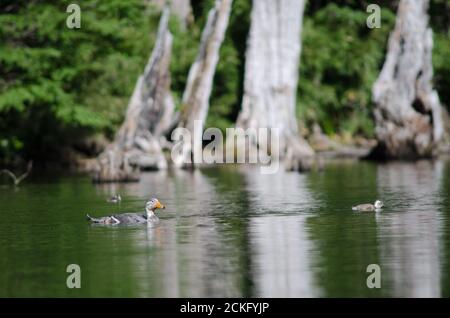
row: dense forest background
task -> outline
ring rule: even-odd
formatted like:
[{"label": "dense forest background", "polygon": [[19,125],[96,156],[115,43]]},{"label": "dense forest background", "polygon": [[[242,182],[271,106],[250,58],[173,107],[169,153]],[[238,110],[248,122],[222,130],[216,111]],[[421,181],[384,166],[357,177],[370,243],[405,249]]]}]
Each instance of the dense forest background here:
[{"label": "dense forest background", "polygon": [[[81,8],[81,29],[66,28],[66,7],[73,1],[27,1],[3,0],[0,4],[0,163],[9,164],[24,160],[69,162],[74,153],[86,156],[95,156],[100,151],[104,138],[111,138],[121,122],[134,86],[150,55],[155,38],[160,10],[143,0],[121,1],[85,0],[79,3]],[[352,142],[355,136],[371,138],[374,132],[372,116],[371,89],[384,61],[387,39],[395,21],[397,1],[316,0],[308,2],[305,12],[297,103],[297,114],[302,133],[307,134],[316,122],[324,132],[345,142]],[[229,25],[215,76],[207,125],[222,128],[233,126],[240,108],[242,96],[246,43],[250,20],[251,0],[234,1]],[[171,89],[178,109],[189,69],[195,57],[208,10],[213,6],[214,0],[192,1],[193,18],[186,30],[175,16],[170,20],[170,29],[174,36],[171,66],[172,82]],[[434,33],[433,61],[435,86],[443,104],[449,110],[450,103],[450,0],[432,0],[430,10],[431,23]],[[366,27],[367,7],[371,2],[382,6],[381,29],[370,29]]]}]

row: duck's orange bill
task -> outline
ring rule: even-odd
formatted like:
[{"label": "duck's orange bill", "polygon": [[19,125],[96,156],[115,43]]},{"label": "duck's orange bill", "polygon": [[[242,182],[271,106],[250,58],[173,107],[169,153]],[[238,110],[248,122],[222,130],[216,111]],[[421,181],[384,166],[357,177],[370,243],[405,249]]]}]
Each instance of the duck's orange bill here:
[{"label": "duck's orange bill", "polygon": [[165,206],[163,205],[158,201],[156,205],[156,208],[163,209],[165,209]]}]

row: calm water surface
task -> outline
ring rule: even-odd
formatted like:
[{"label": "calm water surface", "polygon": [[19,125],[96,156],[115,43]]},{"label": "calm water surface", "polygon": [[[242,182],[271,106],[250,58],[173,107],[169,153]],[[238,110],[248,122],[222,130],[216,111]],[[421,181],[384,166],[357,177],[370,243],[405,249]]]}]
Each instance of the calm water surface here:
[{"label": "calm water surface", "polygon": [[[197,171],[151,172],[145,174],[140,183],[93,185],[88,177],[34,177],[27,180],[17,189],[0,185],[0,297],[7,297],[318,297],[392,297],[450,297],[450,161],[379,164],[350,162],[332,163],[324,171],[307,174],[285,173],[261,175],[258,168],[232,166],[203,169]],[[143,211],[145,200],[156,196],[168,207],[160,213],[161,223],[159,227],[135,226],[91,226],[85,220],[85,213],[98,216],[111,213]],[[360,213],[351,211],[351,205],[358,203],[373,202],[378,197],[386,203],[382,213]],[[81,289],[67,289],[67,264],[79,264],[81,268]],[[368,264],[378,264],[381,268],[381,289],[366,288]],[[106,203],[106,198],[119,192],[124,200],[119,204]]]}]

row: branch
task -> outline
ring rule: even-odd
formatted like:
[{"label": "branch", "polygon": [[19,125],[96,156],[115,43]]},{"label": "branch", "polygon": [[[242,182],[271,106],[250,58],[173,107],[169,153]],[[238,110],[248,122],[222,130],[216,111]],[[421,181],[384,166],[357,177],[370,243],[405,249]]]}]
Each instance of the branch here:
[{"label": "branch", "polygon": [[26,178],[28,176],[32,169],[32,161],[30,161],[27,166],[27,171],[20,176],[18,177],[12,172],[10,170],[4,169],[0,170],[0,174],[4,173],[5,174],[7,175],[13,180],[14,186],[18,186],[20,182]]}]

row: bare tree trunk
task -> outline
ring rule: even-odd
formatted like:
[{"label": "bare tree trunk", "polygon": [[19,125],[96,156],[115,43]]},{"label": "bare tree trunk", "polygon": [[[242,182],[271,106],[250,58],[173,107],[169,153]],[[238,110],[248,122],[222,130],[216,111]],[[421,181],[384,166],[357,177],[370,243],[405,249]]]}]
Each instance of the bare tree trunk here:
[{"label": "bare tree trunk", "polygon": [[389,39],[387,55],[383,68],[378,79],[373,86],[373,99],[375,106],[376,136],[379,142],[369,157],[388,159],[411,159],[433,156],[443,136],[444,130],[441,106],[437,92],[432,88],[432,48],[433,44],[432,31],[429,26],[427,13],[429,0],[401,0],[398,9],[395,28]]},{"label": "bare tree trunk", "polygon": [[[254,0],[252,10],[245,69],[244,90],[242,109],[238,117],[237,126],[245,129],[250,128],[278,128],[280,138],[279,146],[280,154],[280,160],[284,161],[287,170],[304,170],[310,167],[315,152],[299,134],[295,113],[296,105],[296,96],[298,80],[299,60],[301,49],[301,36],[302,24],[305,0]],[[258,148],[258,141],[253,138],[252,144]]]},{"label": "bare tree trunk", "polygon": [[[186,86],[182,100],[183,108],[181,112],[179,127],[185,128],[189,130],[192,136],[201,138],[204,124],[206,119],[209,107],[209,100],[212,88],[213,80],[216,67],[219,57],[219,50],[224,38],[225,32],[227,28],[231,9],[232,0],[216,0],[215,7],[210,10],[206,24],[202,33],[200,48],[195,61],[190,69]],[[175,166],[180,167],[192,162],[192,145],[187,145],[181,152],[180,150],[174,161]],[[198,125],[193,126],[196,120]]]},{"label": "bare tree trunk", "polygon": [[169,127],[174,107],[170,92],[170,79],[169,66],[172,43],[172,36],[168,30],[169,9],[165,7],[160,21],[157,38],[152,54],[143,74],[139,77],[129,104],[124,122],[117,134],[115,139],[98,158],[98,166],[93,180],[99,182],[130,181],[138,180],[137,168],[147,168],[162,169],[168,167],[159,142],[165,131]]}]

